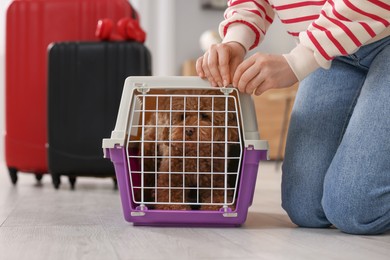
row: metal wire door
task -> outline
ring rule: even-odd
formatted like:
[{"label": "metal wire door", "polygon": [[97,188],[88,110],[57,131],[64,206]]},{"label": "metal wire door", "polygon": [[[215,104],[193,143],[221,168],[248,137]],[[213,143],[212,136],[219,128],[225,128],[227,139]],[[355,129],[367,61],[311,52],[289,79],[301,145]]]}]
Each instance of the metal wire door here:
[{"label": "metal wire door", "polygon": [[160,90],[140,89],[135,91],[134,98],[131,108],[128,130],[127,149],[128,166],[130,170],[130,180],[132,189],[133,201],[143,207],[162,209],[218,209],[234,206],[240,172],[242,152],[242,141],[240,128],[239,105],[235,92],[230,89],[196,90],[181,89],[171,90]]}]

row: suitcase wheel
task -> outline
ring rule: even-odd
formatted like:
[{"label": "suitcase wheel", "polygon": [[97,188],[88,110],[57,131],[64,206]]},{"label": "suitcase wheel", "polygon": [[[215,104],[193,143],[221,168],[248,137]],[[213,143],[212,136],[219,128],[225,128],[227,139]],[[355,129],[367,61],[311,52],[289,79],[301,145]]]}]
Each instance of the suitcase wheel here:
[{"label": "suitcase wheel", "polygon": [[52,182],[55,189],[59,189],[61,182],[60,175],[56,174],[52,174],[54,173],[50,174],[52,175]]},{"label": "suitcase wheel", "polygon": [[11,182],[15,185],[16,185],[18,178],[17,173],[17,169],[15,168],[9,167],[11,168],[8,168],[9,173],[11,180]]},{"label": "suitcase wheel", "polygon": [[69,176],[69,181],[71,188],[71,190],[74,190],[75,189],[76,177],[72,176]]},{"label": "suitcase wheel", "polygon": [[35,177],[37,181],[38,184],[42,184],[41,183],[43,177],[43,174],[35,173]]},{"label": "suitcase wheel", "polygon": [[114,190],[118,190],[118,183],[116,178],[113,178],[114,186]]}]

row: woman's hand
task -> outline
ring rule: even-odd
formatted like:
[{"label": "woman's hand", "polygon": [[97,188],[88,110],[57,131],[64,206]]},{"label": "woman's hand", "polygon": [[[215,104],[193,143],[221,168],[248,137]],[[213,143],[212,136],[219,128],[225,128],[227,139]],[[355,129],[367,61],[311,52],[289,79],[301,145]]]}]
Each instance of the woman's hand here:
[{"label": "woman's hand", "polygon": [[273,55],[261,53],[256,53],[241,63],[235,71],[233,79],[233,86],[239,89],[240,92],[257,95],[260,95],[269,89],[276,88],[285,88],[291,86],[299,80],[297,78],[284,57],[281,55]]},{"label": "woman's hand", "polygon": [[199,58],[196,63],[196,68],[198,75],[202,78],[207,78],[213,87],[217,86],[221,87],[229,85],[233,82],[233,76],[238,66],[244,59],[246,52],[245,48],[241,44],[237,42],[229,42],[227,43],[215,44],[210,47],[208,51],[206,51],[204,55]]},{"label": "woman's hand", "polygon": [[227,42],[229,43],[216,44],[212,45],[208,51],[196,61],[196,69],[200,77],[208,79],[212,86],[217,86],[222,87],[231,84],[241,92],[256,95],[260,95],[269,89],[276,88],[284,88],[289,87],[299,81],[284,57],[281,55],[275,55],[260,53],[256,53],[244,61],[246,52],[244,47],[237,42]]}]

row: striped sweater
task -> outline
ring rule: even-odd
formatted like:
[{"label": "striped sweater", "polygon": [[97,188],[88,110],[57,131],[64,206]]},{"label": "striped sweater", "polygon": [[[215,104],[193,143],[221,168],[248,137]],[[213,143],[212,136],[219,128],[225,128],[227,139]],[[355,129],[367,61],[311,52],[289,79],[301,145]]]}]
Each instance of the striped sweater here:
[{"label": "striped sweater", "polygon": [[352,54],[362,46],[390,35],[390,0],[229,0],[227,8],[224,15],[225,19],[220,25],[219,30],[224,42],[235,41],[239,42],[248,50],[257,46],[263,39],[276,14],[284,25],[288,33],[297,39],[297,45],[290,53],[283,55],[300,81],[319,67],[329,68],[332,60],[337,56]]}]

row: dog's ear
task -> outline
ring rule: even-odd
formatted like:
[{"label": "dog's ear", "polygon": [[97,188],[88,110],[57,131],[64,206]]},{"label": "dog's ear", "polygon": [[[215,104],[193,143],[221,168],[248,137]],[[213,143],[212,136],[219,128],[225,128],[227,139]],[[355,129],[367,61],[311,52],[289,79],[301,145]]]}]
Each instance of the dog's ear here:
[{"label": "dog's ear", "polygon": [[[154,180],[153,176],[153,172],[155,172],[156,171],[155,158],[157,155],[157,148],[155,142],[155,127],[147,124],[144,127],[143,140],[145,141],[140,145],[143,145],[143,153],[139,155],[144,156],[143,160],[145,174],[144,175],[145,185],[148,186],[152,185],[152,181]],[[145,194],[146,197],[151,197],[150,195],[146,195],[146,192]]]},{"label": "dog's ear", "polygon": [[228,141],[237,141],[239,140],[238,135],[239,137],[238,129],[234,128],[229,128],[228,133]]},{"label": "dog's ear", "polygon": [[[156,151],[155,142],[154,143],[155,137],[155,131],[154,127],[147,127],[144,133],[144,155],[151,156],[155,155]],[[153,142],[148,142],[151,141]]]},{"label": "dog's ear", "polygon": [[159,142],[164,141],[168,141],[169,139],[169,128],[170,122],[169,113],[163,112],[158,114],[158,120],[157,127],[158,125],[157,132],[157,139]]},{"label": "dog's ear", "polygon": [[[228,140],[231,141],[238,141],[239,133],[239,129],[237,128],[229,128],[228,133]],[[228,125],[231,126],[237,126],[237,118],[235,113],[233,112],[229,112],[228,115]]]},{"label": "dog's ear", "polygon": [[228,112],[228,124],[231,125],[237,125],[237,118],[235,113],[233,112]]},{"label": "dog's ear", "polygon": [[147,141],[145,142],[144,143],[144,151],[145,155],[154,155],[155,151],[155,146],[154,142],[146,142],[148,141],[152,141],[156,140],[156,131],[154,126],[156,122],[155,121],[156,119],[154,114],[150,116],[150,117],[147,121],[143,127],[143,140]]},{"label": "dog's ear", "polygon": [[167,127],[159,127],[157,131],[158,131],[158,138],[157,136],[158,141],[168,141],[169,139],[169,128]]},{"label": "dog's ear", "polygon": [[157,107],[157,112],[160,112],[164,110],[168,110],[169,111],[171,107],[170,108],[171,104],[171,98],[168,96],[162,96],[158,98],[158,103],[156,109]]}]

